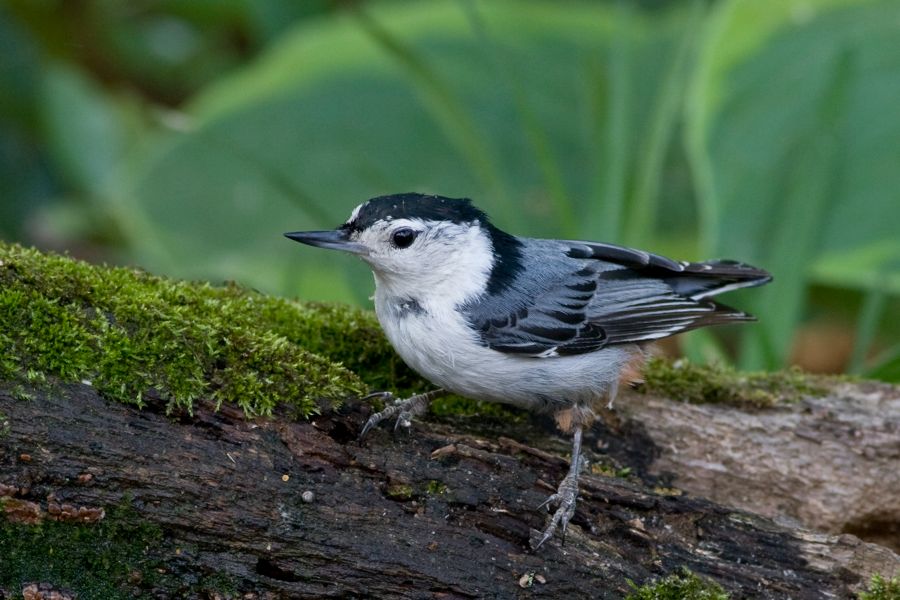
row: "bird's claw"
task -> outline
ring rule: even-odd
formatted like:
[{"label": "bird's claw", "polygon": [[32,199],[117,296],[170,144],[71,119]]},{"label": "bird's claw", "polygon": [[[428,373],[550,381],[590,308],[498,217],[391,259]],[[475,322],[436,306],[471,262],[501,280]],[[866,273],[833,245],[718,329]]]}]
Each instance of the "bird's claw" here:
[{"label": "bird's claw", "polygon": [[388,391],[376,391],[378,392],[373,392],[366,395],[359,399],[365,401],[377,398],[387,402],[394,400],[394,396],[392,392]]},{"label": "bird's claw", "polygon": [[[393,412],[391,406],[387,406],[384,410],[371,414],[359,433],[358,440],[361,441],[365,438],[367,434],[383,420],[390,417]],[[387,391],[373,392],[362,397],[361,400],[366,400],[379,399],[387,403],[393,401],[396,403],[401,401],[394,398],[393,392]]]},{"label": "bird's claw", "polygon": [[369,431],[379,423],[381,419],[376,417],[378,417],[380,413],[374,413],[376,414],[371,415],[362,428],[358,436],[358,441],[362,442],[367,435]]},{"label": "bird's claw", "polygon": [[367,395],[363,399],[381,398],[387,401],[393,400],[393,404],[387,406],[382,410],[371,415],[362,428],[358,438],[361,442],[369,432],[383,421],[396,416],[394,431],[401,427],[407,430],[411,427],[414,416],[424,413],[431,400],[444,394],[443,390],[435,390],[430,392],[413,396],[404,400],[394,398],[392,392],[378,392]]},{"label": "bird's claw", "polygon": [[561,496],[559,492],[557,492],[552,494],[544,500],[541,504],[537,506],[537,510],[540,510],[552,504],[556,504],[561,500]]},{"label": "bird's claw", "polygon": [[577,482],[575,478],[568,474],[560,484],[558,491],[546,499],[538,508],[541,509],[550,505],[558,505],[550,522],[537,539],[532,539],[531,543],[532,549],[536,550],[554,535],[557,529],[561,530],[564,544],[568,525],[575,512],[577,495]]},{"label": "bird's claw", "polygon": [[408,411],[401,411],[397,416],[394,427],[394,431],[397,432],[400,427],[407,430],[411,428],[413,415]]},{"label": "bird's claw", "polygon": [[557,490],[538,506],[539,510],[556,504],[557,508],[552,517],[550,522],[539,537],[533,537],[530,541],[532,549],[536,550],[554,535],[557,529],[561,529],[562,537],[562,543],[564,544],[568,525],[575,512],[578,489],[578,473],[587,466],[587,461],[576,451],[575,456],[576,466],[572,467],[569,472],[560,483]]}]

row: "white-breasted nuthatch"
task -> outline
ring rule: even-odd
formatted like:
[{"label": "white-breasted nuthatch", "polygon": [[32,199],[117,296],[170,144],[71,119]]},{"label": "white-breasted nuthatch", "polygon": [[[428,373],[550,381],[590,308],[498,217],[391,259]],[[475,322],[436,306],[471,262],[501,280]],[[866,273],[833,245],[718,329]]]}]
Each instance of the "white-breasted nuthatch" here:
[{"label": "white-breasted nuthatch", "polygon": [[[559,528],[564,532],[575,510],[583,429],[595,420],[595,408],[614,400],[620,380],[634,378],[648,342],[702,326],[752,320],[751,316],[708,299],[721,292],[768,283],[772,277],[763,270],[735,261],[679,262],[647,252],[604,243],[515,237],[495,227],[484,213],[465,200],[409,193],[374,198],[358,206],[344,224],[332,231],[297,232],[284,234],[297,242],[356,254],[371,266],[376,281],[375,312],[391,344],[409,366],[442,389],[474,399],[488,400],[553,413],[562,430],[574,433],[570,470],[548,502],[558,508],[534,547],[540,546]],[[387,417],[398,416],[403,422],[424,410],[437,391],[408,399],[370,417],[361,435]]]}]

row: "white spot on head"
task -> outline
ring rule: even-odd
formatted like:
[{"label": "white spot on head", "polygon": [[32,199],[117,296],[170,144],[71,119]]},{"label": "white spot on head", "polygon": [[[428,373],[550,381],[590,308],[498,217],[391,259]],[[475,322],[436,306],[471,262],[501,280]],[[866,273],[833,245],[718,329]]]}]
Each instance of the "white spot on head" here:
[{"label": "white spot on head", "polygon": [[362,203],[355,207],[346,223],[351,223],[356,220],[362,208],[368,204],[368,200],[367,202]]}]

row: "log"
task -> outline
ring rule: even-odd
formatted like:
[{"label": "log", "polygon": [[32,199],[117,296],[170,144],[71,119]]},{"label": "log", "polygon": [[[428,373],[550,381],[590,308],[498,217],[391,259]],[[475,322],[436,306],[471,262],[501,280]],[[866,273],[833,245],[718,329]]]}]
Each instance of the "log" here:
[{"label": "log", "polygon": [[[735,598],[853,598],[875,572],[889,576],[900,571],[900,557],[887,548],[847,535],[816,533],[658,485],[654,481],[585,473],[577,510],[565,541],[554,539],[536,552],[529,550],[529,538],[546,523],[547,514],[536,509],[565,474],[568,443],[541,419],[441,418],[415,423],[411,436],[378,429],[363,446],[355,435],[371,408],[356,401],[302,422],[280,414],[251,421],[226,404],[218,412],[210,402],[194,402],[194,414],[165,415],[166,403],[150,394],[144,410],[104,399],[89,384],[0,385],[0,495],[6,522],[0,530],[0,598],[57,591],[60,597],[112,597],[110,590],[126,597],[263,598],[380,597],[415,598],[533,597],[622,598],[634,588],[685,568],[720,585]],[[591,463],[603,463],[596,430],[586,452]],[[647,396],[641,406],[651,413],[656,400]]]},{"label": "log", "polygon": [[[597,438],[624,450],[614,454],[619,461],[646,477],[717,502],[831,534],[852,533],[900,552],[900,388],[881,383],[822,378],[819,394],[805,394],[763,409],[710,403],[698,404],[680,402],[655,394],[627,394],[618,404],[618,409]],[[634,451],[635,440],[641,440],[644,446],[640,453]]]}]

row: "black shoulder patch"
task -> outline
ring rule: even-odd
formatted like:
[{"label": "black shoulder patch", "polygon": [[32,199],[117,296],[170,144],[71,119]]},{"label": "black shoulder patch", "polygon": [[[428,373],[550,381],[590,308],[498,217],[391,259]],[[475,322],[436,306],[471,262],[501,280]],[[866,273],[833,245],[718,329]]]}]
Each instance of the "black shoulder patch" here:
[{"label": "black shoulder patch", "polygon": [[495,262],[488,281],[487,294],[496,294],[510,287],[522,270],[522,244],[517,238],[498,229],[488,222],[486,224],[494,252]]}]

